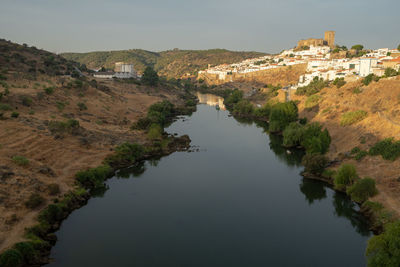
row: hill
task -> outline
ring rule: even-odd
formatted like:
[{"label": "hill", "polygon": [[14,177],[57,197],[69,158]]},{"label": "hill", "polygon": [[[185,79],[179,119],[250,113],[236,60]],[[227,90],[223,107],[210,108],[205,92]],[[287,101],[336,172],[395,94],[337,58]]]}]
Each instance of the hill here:
[{"label": "hill", "polygon": [[149,142],[145,132],[131,129],[131,125],[145,115],[150,105],[163,100],[167,100],[178,105],[184,102],[185,89],[167,83],[157,88],[134,84],[123,81],[89,79],[85,77],[75,78],[70,76],[79,64],[43,50],[0,40],[0,215],[0,253],[17,242],[25,240],[25,229],[37,224],[37,215],[48,205],[76,187],[75,172],[100,165],[106,156],[110,154],[116,146],[125,142],[144,144]]},{"label": "hill", "polygon": [[143,72],[147,66],[152,66],[160,75],[169,77],[180,78],[188,73],[192,75],[197,73],[197,71],[207,68],[208,64],[215,65],[226,63],[230,64],[235,62],[239,62],[245,59],[263,56],[266,53],[254,52],[238,52],[222,49],[200,50],[181,50],[177,49],[160,52],[154,52],[138,49],[131,50],[111,51],[82,53],[64,53],[60,55],[67,59],[75,61],[85,65],[89,68],[99,68],[104,66],[106,68],[114,68],[114,62],[123,61],[133,63],[139,72]]}]

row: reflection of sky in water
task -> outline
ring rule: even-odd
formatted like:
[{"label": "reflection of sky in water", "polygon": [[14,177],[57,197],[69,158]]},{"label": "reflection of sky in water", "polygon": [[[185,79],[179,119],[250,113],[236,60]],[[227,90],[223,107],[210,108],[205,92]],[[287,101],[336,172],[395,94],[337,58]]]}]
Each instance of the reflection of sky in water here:
[{"label": "reflection of sky in water", "polygon": [[226,110],[226,108],[223,102],[224,102],[224,99],[221,97],[215,95],[209,94],[196,93],[200,104],[206,104],[210,106],[214,106],[217,107],[217,106],[222,110]]}]

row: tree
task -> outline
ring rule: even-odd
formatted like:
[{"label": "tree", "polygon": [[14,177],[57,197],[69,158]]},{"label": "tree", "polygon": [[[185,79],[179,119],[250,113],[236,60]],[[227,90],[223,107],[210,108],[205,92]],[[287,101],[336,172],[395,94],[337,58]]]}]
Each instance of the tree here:
[{"label": "tree", "polygon": [[158,84],[159,78],[159,77],[156,71],[154,71],[154,69],[150,67],[147,67],[145,70],[141,79],[142,82],[147,85],[154,86]]},{"label": "tree", "polygon": [[367,249],[366,254],[368,258],[368,266],[376,267],[381,266],[400,266],[400,222],[396,222],[391,224],[387,225],[385,230],[382,234],[374,236],[368,241],[368,245]]},{"label": "tree", "polygon": [[364,46],[360,44],[356,44],[358,45],[353,45],[351,49],[353,49],[358,51],[363,50]]},{"label": "tree", "polygon": [[400,43],[397,48],[398,51],[400,51]]},{"label": "tree", "polygon": [[385,71],[384,75],[387,77],[397,76],[395,75],[397,75],[397,71],[395,69],[391,68],[386,68]]},{"label": "tree", "polygon": [[338,171],[334,178],[334,182],[335,188],[344,190],[347,186],[353,184],[353,182],[357,180],[358,176],[355,168],[354,165],[348,164],[342,164],[338,170]]}]

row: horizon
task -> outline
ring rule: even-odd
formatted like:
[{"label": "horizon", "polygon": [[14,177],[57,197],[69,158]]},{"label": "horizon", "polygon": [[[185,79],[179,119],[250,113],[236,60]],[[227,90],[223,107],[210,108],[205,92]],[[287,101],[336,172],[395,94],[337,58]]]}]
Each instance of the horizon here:
[{"label": "horizon", "polygon": [[400,41],[394,30],[398,18],[396,10],[400,9],[400,2],[395,0],[381,0],[379,6],[387,7],[384,12],[378,13],[371,6],[377,3],[372,0],[352,0],[348,1],[326,0],[305,0],[300,3],[296,0],[274,1],[255,0],[245,3],[235,0],[222,0],[217,3],[210,0],[205,0],[200,5],[194,1],[181,1],[177,0],[167,3],[160,0],[153,0],[148,2],[120,0],[111,2],[104,0],[97,1],[89,0],[79,2],[75,0],[65,3],[61,1],[39,0],[34,2],[23,0],[19,1],[5,0],[0,11],[0,37],[18,43],[24,43],[56,53],[77,53],[139,49],[155,52],[167,51],[176,48],[183,50],[206,50],[219,48],[234,51],[254,51],[274,54],[295,46],[298,40],[310,38],[323,38],[324,31],[331,30],[336,31],[336,43],[350,47],[355,44],[363,44],[367,49],[388,48],[396,48]]}]

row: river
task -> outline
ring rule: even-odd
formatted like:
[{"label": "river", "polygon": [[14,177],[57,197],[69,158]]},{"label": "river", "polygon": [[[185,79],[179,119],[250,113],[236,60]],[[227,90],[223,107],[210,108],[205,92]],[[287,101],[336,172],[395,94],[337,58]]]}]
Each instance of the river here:
[{"label": "river", "polygon": [[87,205],[74,212],[65,220],[57,233],[58,241],[50,255],[55,261],[48,266],[186,266],[366,266],[365,254],[366,242],[371,235],[365,219],[357,212],[358,206],[341,193],[337,193],[321,182],[305,179],[299,175],[302,169],[300,162],[302,154],[299,150],[289,153],[280,146],[280,138],[266,134],[262,126],[247,122],[239,122],[222,109],[218,110],[212,103],[221,103],[202,95],[204,104],[199,104],[192,116],[179,119],[165,130],[170,133],[188,134],[198,152],[178,152],[158,160],[149,161],[119,172],[115,177],[107,181],[109,188],[102,196],[92,198]]}]

